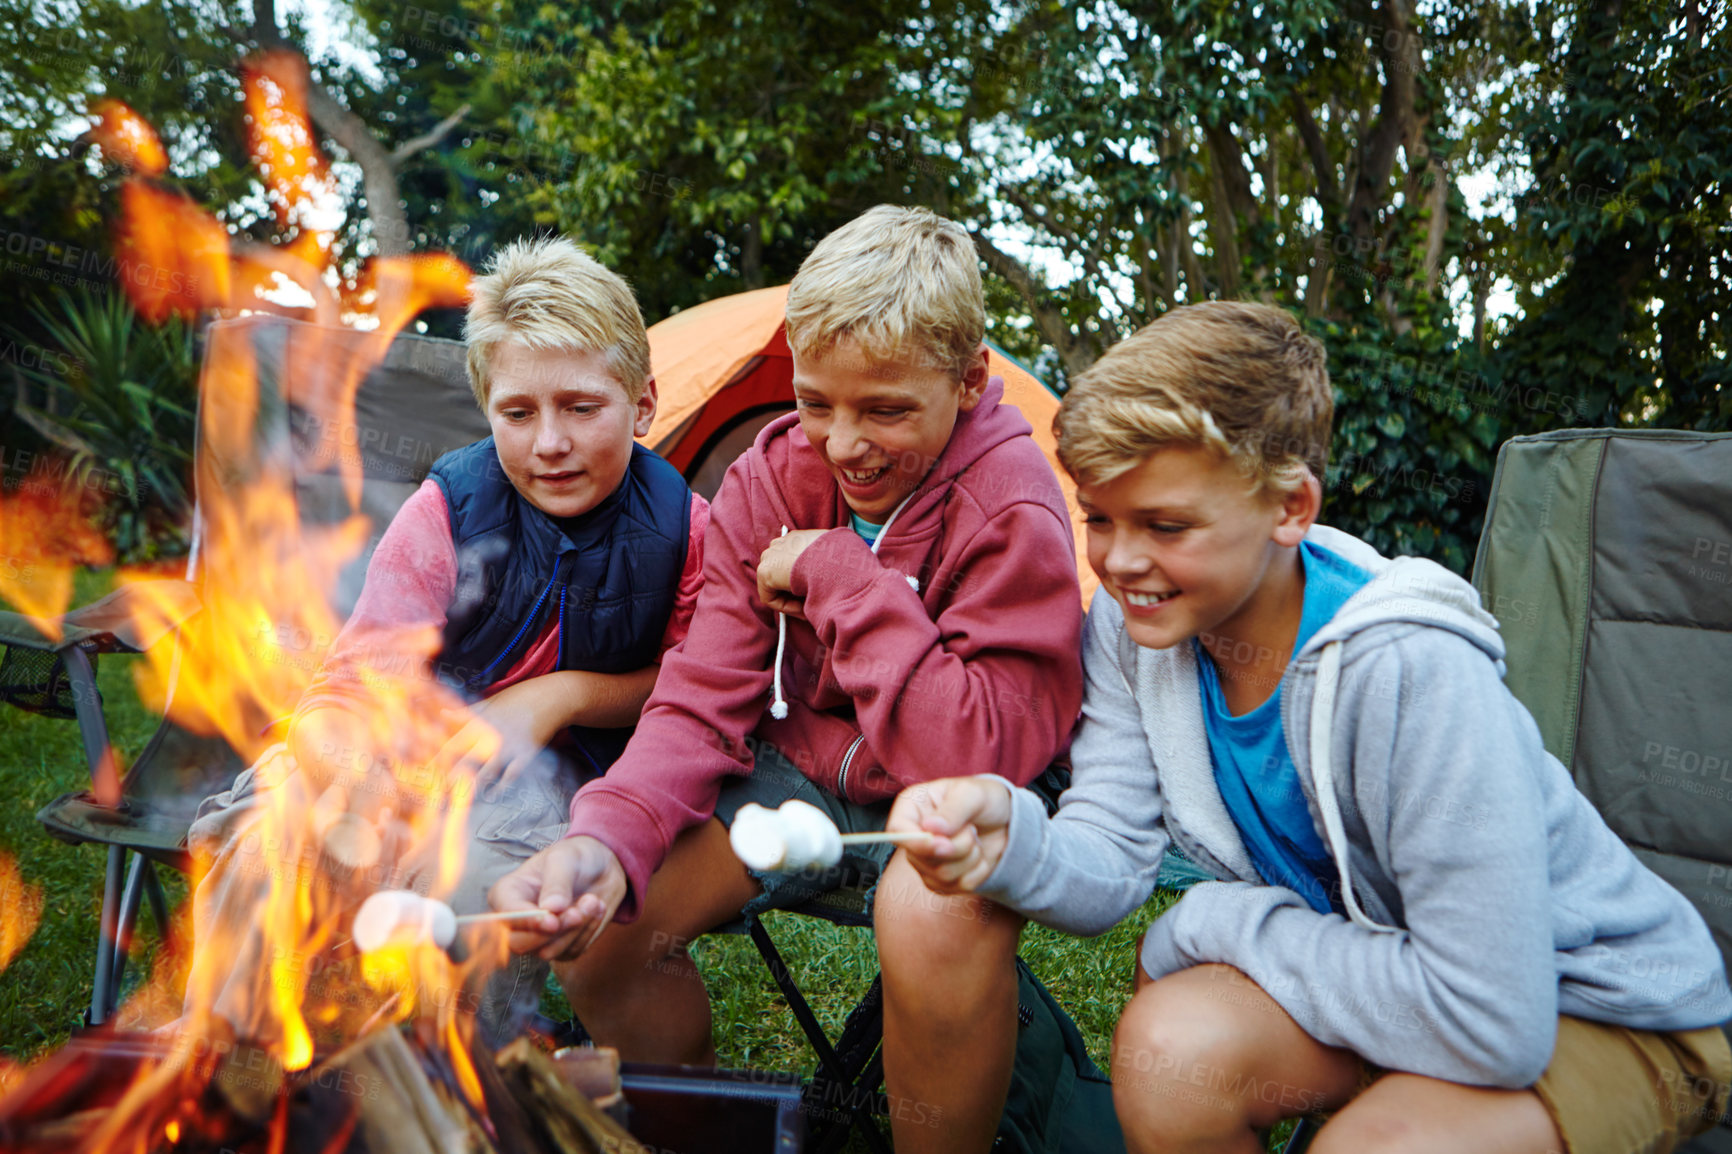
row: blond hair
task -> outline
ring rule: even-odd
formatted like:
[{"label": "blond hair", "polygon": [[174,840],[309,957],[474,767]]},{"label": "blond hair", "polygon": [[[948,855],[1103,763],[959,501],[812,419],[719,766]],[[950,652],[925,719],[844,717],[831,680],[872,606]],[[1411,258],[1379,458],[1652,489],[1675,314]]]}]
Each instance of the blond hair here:
[{"label": "blond hair", "polygon": [[912,357],[961,380],[977,355],[986,332],[983,293],[976,251],[967,230],[927,209],[880,204],[822,239],[803,262],[790,286],[786,309],[786,334],[789,345],[801,358],[825,356],[842,340],[851,339],[866,356],[879,363]]},{"label": "blond hair", "polygon": [[1333,404],[1324,348],[1283,310],[1263,304],[1215,301],[1175,308],[1115,346],[1074,381],[1053,423],[1060,462],[1080,485],[1102,485],[1134,467],[1156,449],[1177,445],[1208,447],[1240,465],[1255,492],[1270,488],[1286,492],[1300,483],[1307,468],[1321,483],[1326,470]]},{"label": "blond hair", "polygon": [[474,279],[464,327],[470,383],[478,404],[485,410],[490,392],[489,362],[497,345],[511,339],[530,349],[600,353],[633,404],[640,398],[650,372],[649,343],[640,310],[629,284],[565,238],[539,238],[512,242],[494,254],[485,274]]}]

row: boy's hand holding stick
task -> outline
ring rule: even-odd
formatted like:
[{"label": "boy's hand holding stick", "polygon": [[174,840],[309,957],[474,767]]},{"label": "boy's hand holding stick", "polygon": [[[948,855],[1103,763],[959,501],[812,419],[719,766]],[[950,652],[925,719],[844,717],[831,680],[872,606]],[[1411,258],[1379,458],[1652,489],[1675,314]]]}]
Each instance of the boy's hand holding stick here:
[{"label": "boy's hand holding stick", "polygon": [[593,838],[578,836],[556,841],[495,884],[489,894],[489,903],[496,911],[542,910],[541,921],[532,925],[520,920],[510,934],[509,947],[513,953],[534,953],[548,961],[572,960],[588,947],[612,919],[628,890],[622,866],[611,850]]},{"label": "boy's hand holding stick", "polygon": [[924,845],[914,840],[903,845],[908,860],[934,892],[946,894],[973,893],[994,871],[1005,852],[1012,803],[1010,790],[1003,782],[986,776],[942,779],[905,789],[896,799],[886,828],[892,832],[917,831],[932,835]]}]

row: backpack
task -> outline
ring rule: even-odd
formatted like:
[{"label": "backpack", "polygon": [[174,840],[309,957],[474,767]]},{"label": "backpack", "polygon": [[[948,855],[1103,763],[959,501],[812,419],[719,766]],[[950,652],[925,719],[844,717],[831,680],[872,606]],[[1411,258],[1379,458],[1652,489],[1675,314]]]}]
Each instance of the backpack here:
[{"label": "backpack", "polygon": [[992,1150],[1006,1154],[1124,1154],[1125,1143],[1113,1104],[1111,1083],[1090,1058],[1078,1027],[1018,956],[1018,1035],[1010,1089]]}]

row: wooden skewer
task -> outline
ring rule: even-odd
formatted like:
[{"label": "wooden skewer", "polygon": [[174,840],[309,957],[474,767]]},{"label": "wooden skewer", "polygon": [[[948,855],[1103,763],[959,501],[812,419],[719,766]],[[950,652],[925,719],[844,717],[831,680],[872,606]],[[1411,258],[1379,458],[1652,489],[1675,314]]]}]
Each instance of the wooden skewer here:
[{"label": "wooden skewer", "polygon": [[925,831],[879,831],[875,832],[848,833],[840,835],[840,839],[843,844],[854,844],[888,842],[903,844],[915,842],[929,842],[935,836]]},{"label": "wooden skewer", "polygon": [[547,911],[537,909],[529,909],[514,911],[499,911],[459,916],[453,920],[458,924],[466,924],[489,921],[520,920],[525,918],[538,917]]}]

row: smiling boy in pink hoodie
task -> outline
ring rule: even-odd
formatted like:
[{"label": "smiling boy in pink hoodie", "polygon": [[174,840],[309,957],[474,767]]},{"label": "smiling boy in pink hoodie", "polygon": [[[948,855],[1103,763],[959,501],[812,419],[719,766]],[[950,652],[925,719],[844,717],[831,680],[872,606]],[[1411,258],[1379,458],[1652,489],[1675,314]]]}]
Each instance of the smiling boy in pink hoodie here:
[{"label": "smiling boy in pink hoodie", "polygon": [[885,1002],[885,1075],[899,1152],[987,1150],[1009,1085],[1015,1038],[1017,916],[975,898],[937,899],[888,847],[858,847],[835,871],[786,877],[749,872],[730,851],[726,826],[748,800],[773,807],[794,797],[822,807],[844,831],[883,828],[893,796],[904,786],[957,773],[990,772],[1027,784],[1063,749],[1080,705],[1080,601],[1067,506],[1027,423],[988,373],[978,260],[967,232],[925,210],[879,206],[823,240],[791,283],[786,316],[798,414],[772,422],[729,472],[711,510],[703,587],[686,643],[669,653],[632,742],[610,772],[575,796],[569,834],[494,887],[495,908],[548,910],[540,924],[513,934],[512,948],[572,962],[559,972],[579,1017],[597,1039],[636,1061],[714,1063],[707,989],[683,945],[741,912],[791,904],[846,879],[878,879],[875,919]]}]

